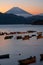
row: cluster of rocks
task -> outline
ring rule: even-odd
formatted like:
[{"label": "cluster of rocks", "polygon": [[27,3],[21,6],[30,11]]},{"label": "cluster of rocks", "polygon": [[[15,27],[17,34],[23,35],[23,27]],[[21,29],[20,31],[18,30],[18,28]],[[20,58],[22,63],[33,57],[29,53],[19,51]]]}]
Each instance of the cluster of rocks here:
[{"label": "cluster of rocks", "polygon": [[[18,34],[18,36],[16,36],[16,38],[17,40],[22,39],[22,40],[29,40],[30,38],[32,38],[32,37],[36,37],[37,39],[42,39],[43,38],[43,35],[42,34],[43,34],[43,32],[36,32],[36,31],[31,31],[30,29],[29,31],[26,32],[9,32],[8,34],[7,32],[0,32],[0,36],[5,35],[4,39],[12,39],[14,34]],[[31,36],[29,36],[29,33],[35,33],[35,34],[32,34]],[[22,34],[25,34],[24,37],[22,37]],[[19,34],[21,34],[20,36]],[[36,33],[35,32],[36,32]]]},{"label": "cluster of rocks", "polygon": [[[31,57],[33,56],[28,57],[30,58],[23,59],[18,61],[20,65],[26,65],[34,63],[36,63],[36,56]],[[9,59],[10,58],[10,54],[6,54],[4,55],[0,55],[0,59]],[[40,61],[43,61],[43,54],[40,54]],[[21,55],[21,54],[20,53],[20,55]]]},{"label": "cluster of rocks", "polygon": [[[28,65],[34,63],[36,63],[36,56],[32,56],[34,57],[30,56],[30,58],[26,58],[26,59],[19,60],[19,64],[22,65]],[[43,61],[43,54],[40,54],[40,61]]]},{"label": "cluster of rocks", "polygon": [[0,32],[0,35],[4,35],[4,34],[8,35],[15,34],[22,34],[29,33],[33,33],[37,31],[33,31],[29,30],[30,31],[22,32],[8,32],[10,33],[6,32]]},{"label": "cluster of rocks", "polygon": [[37,35],[37,39],[43,38],[42,32],[37,32],[38,36]]},{"label": "cluster of rocks", "polygon": [[32,57],[26,59],[20,60],[19,61],[20,65],[27,65],[33,63],[37,62],[36,61],[36,57],[34,56],[35,57],[30,56]]}]

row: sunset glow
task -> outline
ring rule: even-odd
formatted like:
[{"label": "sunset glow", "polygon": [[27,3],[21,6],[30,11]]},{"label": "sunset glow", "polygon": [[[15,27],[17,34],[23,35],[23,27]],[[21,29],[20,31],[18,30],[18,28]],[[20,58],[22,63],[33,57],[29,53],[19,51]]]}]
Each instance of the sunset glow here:
[{"label": "sunset glow", "polygon": [[43,13],[43,0],[1,0],[0,3],[0,12],[4,12],[3,13],[7,11],[13,7],[19,7],[23,9],[32,14],[38,14]]}]

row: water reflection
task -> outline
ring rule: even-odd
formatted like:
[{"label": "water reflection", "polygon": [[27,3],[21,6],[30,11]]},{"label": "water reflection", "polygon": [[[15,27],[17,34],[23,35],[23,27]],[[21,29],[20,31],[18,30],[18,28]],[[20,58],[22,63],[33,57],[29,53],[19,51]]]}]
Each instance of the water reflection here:
[{"label": "water reflection", "polygon": [[[10,54],[10,59],[6,59],[0,60],[0,64],[3,65],[18,65],[18,63],[19,65],[18,60],[30,57],[31,56],[36,56],[37,58],[37,62],[34,64],[31,65],[43,65],[43,62],[40,63],[39,60],[40,62],[40,54],[42,53],[43,55],[43,39],[38,39],[37,41],[36,37],[33,37],[28,40],[17,40],[15,37],[18,35],[14,35],[14,38],[12,39],[5,40],[4,37],[6,36],[2,35],[4,36],[0,36],[0,55],[3,54]],[[17,28],[13,26],[14,27],[10,26],[9,25],[9,29],[8,26],[3,26],[5,27],[1,27],[1,30],[6,31],[6,30],[10,32],[11,31],[18,31],[18,30],[22,31],[31,30],[29,29],[33,30],[34,28],[34,30],[43,31],[43,27],[38,26],[40,27],[36,26],[32,26],[22,27],[18,26]],[[34,34],[36,34],[35,32]],[[6,29],[6,27],[7,27],[7,28]],[[31,35],[31,34],[30,33],[30,35]],[[23,35],[22,34],[22,36],[23,36]],[[22,55],[19,55],[20,54]]]}]

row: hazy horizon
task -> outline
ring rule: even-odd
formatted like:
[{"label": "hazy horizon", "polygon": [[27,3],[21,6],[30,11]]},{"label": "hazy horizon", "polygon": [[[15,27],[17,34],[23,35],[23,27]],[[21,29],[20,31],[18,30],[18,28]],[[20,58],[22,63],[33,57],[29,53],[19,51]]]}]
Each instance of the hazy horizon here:
[{"label": "hazy horizon", "polygon": [[18,7],[32,14],[38,14],[43,13],[43,0],[0,0],[0,12],[4,13],[5,12],[12,8],[13,7]]}]

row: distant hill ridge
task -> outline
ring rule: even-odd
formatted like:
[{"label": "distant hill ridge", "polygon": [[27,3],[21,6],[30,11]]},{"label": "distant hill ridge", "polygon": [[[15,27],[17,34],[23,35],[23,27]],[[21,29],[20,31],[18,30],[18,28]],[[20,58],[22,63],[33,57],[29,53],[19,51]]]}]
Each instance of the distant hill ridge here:
[{"label": "distant hill ridge", "polygon": [[1,13],[0,11],[0,24],[26,24],[39,25],[43,25],[43,16],[37,15],[36,15],[29,17],[25,18],[21,16],[13,15],[15,14],[11,14]]}]

